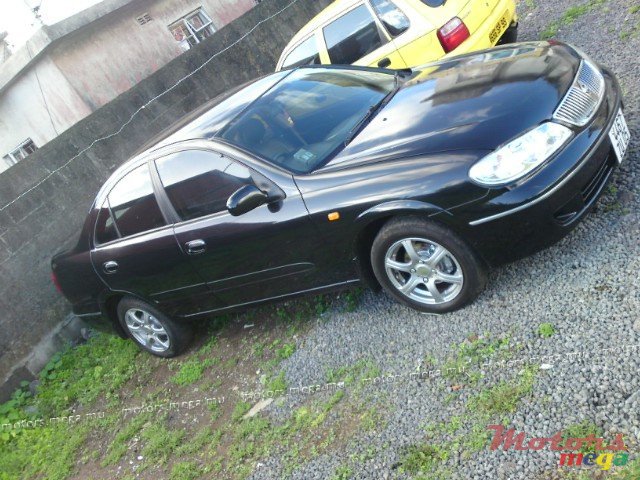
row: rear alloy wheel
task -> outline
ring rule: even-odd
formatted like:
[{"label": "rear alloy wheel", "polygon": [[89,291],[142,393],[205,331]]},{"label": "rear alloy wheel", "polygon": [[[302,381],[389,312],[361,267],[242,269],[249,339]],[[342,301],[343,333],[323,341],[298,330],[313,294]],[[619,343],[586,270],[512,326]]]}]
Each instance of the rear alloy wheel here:
[{"label": "rear alloy wheel", "polygon": [[417,217],[407,217],[391,221],[380,231],[372,246],[371,259],[374,272],[378,280],[388,293],[401,302],[419,311],[433,313],[442,313],[458,309],[475,299],[485,285],[486,281],[484,271],[469,247],[452,232],[440,225]]},{"label": "rear alloy wheel", "polygon": [[131,297],[126,297],[118,304],[118,316],[124,329],[140,348],[154,355],[162,357],[172,357],[182,352],[189,345],[191,334],[190,329],[185,325],[178,324],[147,303]]}]

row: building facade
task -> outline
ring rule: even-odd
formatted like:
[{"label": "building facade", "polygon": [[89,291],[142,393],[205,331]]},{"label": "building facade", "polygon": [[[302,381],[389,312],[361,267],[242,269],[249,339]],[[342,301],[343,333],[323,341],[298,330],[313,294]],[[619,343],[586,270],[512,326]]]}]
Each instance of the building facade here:
[{"label": "building facade", "polygon": [[29,41],[6,58],[0,67],[0,172],[4,171],[94,111],[126,91],[188,49],[197,46],[203,39],[249,10],[256,4],[255,0],[106,0],[58,23],[40,28]]}]

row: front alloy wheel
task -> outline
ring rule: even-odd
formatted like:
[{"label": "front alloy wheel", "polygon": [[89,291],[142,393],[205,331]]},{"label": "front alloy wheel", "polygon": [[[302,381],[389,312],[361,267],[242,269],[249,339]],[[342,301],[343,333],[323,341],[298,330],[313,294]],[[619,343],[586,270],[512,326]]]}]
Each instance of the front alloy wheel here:
[{"label": "front alloy wheel", "polygon": [[486,275],[482,264],[468,245],[456,234],[443,225],[418,216],[405,216],[393,219],[384,225],[374,240],[371,250],[371,264],[377,280],[386,291],[398,301],[418,311],[429,313],[444,313],[458,309],[474,300],[486,285]]},{"label": "front alloy wheel", "polygon": [[441,304],[453,301],[460,293],[464,284],[464,276],[459,263],[453,254],[436,242],[422,238],[406,238],[395,242],[387,251],[385,258],[386,273],[391,283],[397,288],[400,293],[417,302],[429,305]]}]

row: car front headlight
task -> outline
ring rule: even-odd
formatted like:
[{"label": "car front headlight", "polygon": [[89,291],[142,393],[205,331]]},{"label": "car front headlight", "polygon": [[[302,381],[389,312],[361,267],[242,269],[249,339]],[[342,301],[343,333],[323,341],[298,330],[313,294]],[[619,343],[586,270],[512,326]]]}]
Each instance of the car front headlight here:
[{"label": "car front headlight", "polygon": [[472,180],[487,186],[496,186],[510,183],[524,176],[543,163],[568,142],[572,135],[572,131],[568,128],[554,122],[547,122],[515,139],[483,158],[471,167],[469,174]]}]

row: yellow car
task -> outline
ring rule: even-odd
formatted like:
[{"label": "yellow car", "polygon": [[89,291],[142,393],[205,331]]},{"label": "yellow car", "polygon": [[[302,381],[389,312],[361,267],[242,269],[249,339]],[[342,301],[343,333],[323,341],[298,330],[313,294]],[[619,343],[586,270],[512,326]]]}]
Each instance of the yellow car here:
[{"label": "yellow car", "polygon": [[498,44],[516,41],[518,27],[515,0],[336,0],[299,31],[284,50],[278,62],[276,70],[311,64],[350,64],[398,69],[417,66],[446,57],[492,47]]}]

